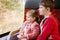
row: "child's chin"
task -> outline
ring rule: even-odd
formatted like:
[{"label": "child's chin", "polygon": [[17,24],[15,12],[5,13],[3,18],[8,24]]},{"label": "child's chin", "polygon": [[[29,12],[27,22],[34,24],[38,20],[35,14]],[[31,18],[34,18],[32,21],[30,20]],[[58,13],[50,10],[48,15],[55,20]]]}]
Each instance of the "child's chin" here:
[{"label": "child's chin", "polygon": [[29,22],[31,21],[26,21]]},{"label": "child's chin", "polygon": [[44,14],[39,14],[42,15]]}]

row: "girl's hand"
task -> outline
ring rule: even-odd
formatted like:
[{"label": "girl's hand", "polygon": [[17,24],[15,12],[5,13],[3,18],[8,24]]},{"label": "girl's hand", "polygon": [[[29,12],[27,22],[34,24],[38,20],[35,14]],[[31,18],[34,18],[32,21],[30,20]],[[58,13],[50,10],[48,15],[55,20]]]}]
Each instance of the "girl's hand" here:
[{"label": "girl's hand", "polygon": [[29,40],[25,38],[22,38],[24,39],[20,39],[23,40]]},{"label": "girl's hand", "polygon": [[23,37],[23,35],[17,35],[18,38],[22,39]]},{"label": "girl's hand", "polygon": [[28,34],[24,34],[25,38],[29,39],[29,38]]},{"label": "girl's hand", "polygon": [[17,36],[19,39],[23,39],[24,37],[24,35],[17,35]]}]

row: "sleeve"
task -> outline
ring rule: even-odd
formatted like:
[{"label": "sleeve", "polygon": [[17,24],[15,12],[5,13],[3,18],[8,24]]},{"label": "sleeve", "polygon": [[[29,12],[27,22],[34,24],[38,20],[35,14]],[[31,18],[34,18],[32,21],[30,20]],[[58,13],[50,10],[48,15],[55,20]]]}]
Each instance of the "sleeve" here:
[{"label": "sleeve", "polygon": [[27,22],[26,20],[21,26],[20,31],[21,33],[25,27],[25,26]]},{"label": "sleeve", "polygon": [[24,29],[27,22],[25,21],[21,26],[19,33],[19,35],[23,35],[24,34],[24,30],[22,29]]},{"label": "sleeve", "polygon": [[28,34],[27,33],[27,38],[30,39],[34,39],[38,36],[39,32],[39,25],[34,25],[31,29],[32,32]]},{"label": "sleeve", "polygon": [[46,19],[44,24],[43,27],[44,27],[41,34],[38,36],[37,40],[46,40],[46,39],[50,34],[52,32],[53,26],[53,22],[55,22],[51,19]]},{"label": "sleeve", "polygon": [[24,29],[27,22],[25,21],[21,26],[18,37],[19,38],[21,39],[24,38]]}]

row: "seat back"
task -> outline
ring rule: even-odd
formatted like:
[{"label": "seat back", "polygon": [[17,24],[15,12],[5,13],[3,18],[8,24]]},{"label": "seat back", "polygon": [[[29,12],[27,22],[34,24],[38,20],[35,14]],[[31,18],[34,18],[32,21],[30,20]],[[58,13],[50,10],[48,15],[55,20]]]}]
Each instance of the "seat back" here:
[{"label": "seat back", "polygon": [[56,18],[58,23],[58,28],[59,34],[60,36],[60,9],[54,9],[52,13],[52,15]]}]

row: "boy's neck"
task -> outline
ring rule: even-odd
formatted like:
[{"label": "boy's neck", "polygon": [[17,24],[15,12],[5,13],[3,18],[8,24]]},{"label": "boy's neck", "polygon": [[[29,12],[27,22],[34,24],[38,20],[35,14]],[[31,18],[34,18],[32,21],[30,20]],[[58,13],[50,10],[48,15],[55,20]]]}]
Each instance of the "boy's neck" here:
[{"label": "boy's neck", "polygon": [[50,14],[51,16],[51,12],[48,12],[48,13],[44,15],[44,18],[49,16]]}]

